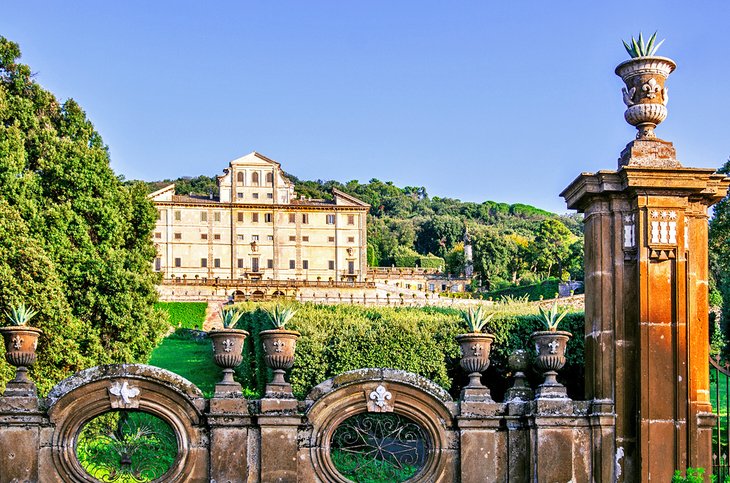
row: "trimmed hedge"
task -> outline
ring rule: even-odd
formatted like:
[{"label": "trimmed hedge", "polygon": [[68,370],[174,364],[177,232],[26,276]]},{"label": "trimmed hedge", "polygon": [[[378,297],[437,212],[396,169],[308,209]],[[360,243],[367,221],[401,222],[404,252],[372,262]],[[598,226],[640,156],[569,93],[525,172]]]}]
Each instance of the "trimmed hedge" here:
[{"label": "trimmed hedge", "polygon": [[171,325],[176,328],[201,329],[205,318],[207,306],[207,302],[157,302],[155,307],[164,311],[168,314],[168,320]]},{"label": "trimmed hedge", "polygon": [[482,298],[486,299],[490,298],[495,301],[499,301],[504,296],[510,296],[518,298],[528,295],[530,301],[535,301],[543,299],[553,299],[558,292],[559,280],[556,278],[550,278],[541,283],[522,286],[516,286],[484,293]]},{"label": "trimmed hedge", "polygon": [[[296,307],[300,310],[287,328],[299,331],[302,335],[298,342],[295,363],[287,378],[291,382],[295,396],[301,399],[316,385],[336,375],[349,370],[368,367],[387,367],[409,371],[428,378],[446,389],[455,397],[469,380],[458,365],[459,349],[454,337],[467,331],[457,310],[449,308],[394,308],[339,305],[317,305],[307,303]],[[494,399],[500,400],[511,383],[507,359],[512,350],[519,348],[533,350],[529,335],[542,327],[535,316],[501,314],[492,319],[491,331],[495,336],[490,367],[482,380],[492,389]],[[237,371],[237,378],[246,389],[259,395],[263,394],[265,385],[272,375],[263,362],[263,352],[259,331],[271,328],[266,315],[260,308],[273,304],[247,302],[238,306],[246,312],[238,327],[250,332],[244,351],[244,361]],[[561,327],[578,335],[569,341],[566,367],[560,373],[561,380],[567,385],[570,396],[581,400],[583,393],[583,334],[584,317],[582,313],[571,313],[565,319]],[[532,371],[529,375],[534,387],[541,382],[541,377]]]}]

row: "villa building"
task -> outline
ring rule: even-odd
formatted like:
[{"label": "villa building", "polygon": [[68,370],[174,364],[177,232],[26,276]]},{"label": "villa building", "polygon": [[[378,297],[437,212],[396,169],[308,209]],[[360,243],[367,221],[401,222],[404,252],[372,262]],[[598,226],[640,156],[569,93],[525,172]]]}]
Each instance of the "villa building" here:
[{"label": "villa building", "polygon": [[363,282],[367,274],[366,215],[370,205],[348,194],[333,189],[331,201],[297,198],[292,182],[285,177],[280,164],[258,153],[254,152],[231,162],[222,175],[217,177],[220,196],[176,195],[174,183],[149,195],[158,210],[158,219],[153,236],[158,255],[154,263],[155,270],[163,273],[163,279],[267,281]]}]

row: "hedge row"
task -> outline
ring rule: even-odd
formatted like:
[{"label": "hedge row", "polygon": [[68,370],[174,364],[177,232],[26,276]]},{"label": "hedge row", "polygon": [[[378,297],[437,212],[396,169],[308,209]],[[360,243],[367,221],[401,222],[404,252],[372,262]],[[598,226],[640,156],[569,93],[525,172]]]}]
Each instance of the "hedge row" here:
[{"label": "hedge row", "polygon": [[203,302],[157,302],[155,307],[164,311],[168,314],[168,320],[171,325],[176,328],[201,329],[205,318],[207,303]]},{"label": "hedge row", "polygon": [[486,292],[483,296],[486,300],[490,298],[493,300],[498,301],[505,296],[518,297],[516,298],[527,296],[530,301],[535,301],[545,299],[551,299],[555,298],[558,292],[559,280],[556,278],[550,278],[541,283],[522,286],[516,286],[490,292]]},{"label": "hedge row", "polygon": [[[368,367],[389,367],[413,372],[429,379],[443,387],[456,397],[467,380],[466,374],[458,366],[459,350],[454,337],[466,331],[457,309],[428,307],[422,308],[397,308],[303,304],[297,306],[299,312],[287,328],[299,331],[302,335],[298,343],[295,363],[288,376],[296,396],[301,399],[316,385],[344,371]],[[536,330],[542,330],[536,316],[499,314],[492,321],[491,332],[496,336],[492,351],[492,363],[483,379],[498,400],[511,384],[507,358],[515,348],[533,350],[528,336]],[[238,327],[250,332],[244,351],[244,362],[237,370],[237,378],[246,389],[259,395],[263,394],[265,385],[271,376],[263,361],[263,352],[259,332],[271,328],[266,315],[261,309],[271,304],[249,302],[238,305],[246,312]],[[572,397],[580,399],[583,394],[583,330],[584,318],[582,313],[571,313],[564,319],[563,328],[578,335],[569,342],[567,355],[568,363],[560,374]],[[530,372],[529,376],[534,386],[542,380],[537,373]]]}]

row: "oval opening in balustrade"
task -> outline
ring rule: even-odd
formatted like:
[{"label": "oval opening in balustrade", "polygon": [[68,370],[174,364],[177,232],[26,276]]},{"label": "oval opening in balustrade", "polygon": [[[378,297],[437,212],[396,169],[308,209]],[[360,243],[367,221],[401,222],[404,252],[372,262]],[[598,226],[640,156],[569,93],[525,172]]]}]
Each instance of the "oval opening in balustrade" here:
[{"label": "oval opening in balustrade", "polygon": [[95,417],[84,424],[76,440],[76,455],[79,463],[90,476],[101,482],[147,482],[160,479],[171,469],[178,457],[178,445],[174,430],[165,420],[146,412],[131,410],[120,410],[105,413]]},{"label": "oval opening in balustrade", "polygon": [[396,413],[362,413],[347,418],[334,431],[329,445],[331,460],[338,472],[344,477],[353,482],[401,482],[409,480],[418,474],[425,465],[430,446],[429,438],[424,430],[416,423],[408,418]]}]

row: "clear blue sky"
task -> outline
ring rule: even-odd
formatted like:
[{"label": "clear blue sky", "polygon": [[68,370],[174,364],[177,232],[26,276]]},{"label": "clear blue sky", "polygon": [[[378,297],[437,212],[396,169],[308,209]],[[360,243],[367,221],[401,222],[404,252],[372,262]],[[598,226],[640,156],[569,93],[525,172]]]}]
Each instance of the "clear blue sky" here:
[{"label": "clear blue sky", "polygon": [[730,1],[586,2],[291,1],[262,2],[104,1],[41,2],[12,0],[4,3],[0,20],[0,33],[21,45],[24,60],[37,74],[37,81],[63,99],[74,97],[85,109],[111,150],[113,169],[128,178],[152,180],[186,175],[219,174],[228,161],[255,150],[281,162],[284,169],[304,179],[391,180],[398,185],[426,186],[429,194],[478,201],[524,202],[555,211],[566,211],[558,193],[581,172],[615,168],[618,154],[636,131],[623,121],[622,83],[612,69],[627,57],[619,40],[643,30],[667,39],[659,53],[674,59],[679,67],[669,80],[669,118],[657,129],[658,136],[674,142],[684,166],[718,167],[730,156],[730,36]]}]

